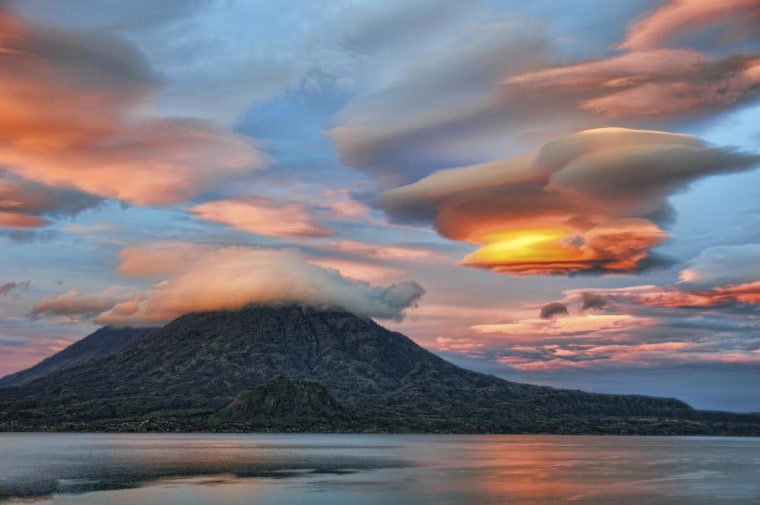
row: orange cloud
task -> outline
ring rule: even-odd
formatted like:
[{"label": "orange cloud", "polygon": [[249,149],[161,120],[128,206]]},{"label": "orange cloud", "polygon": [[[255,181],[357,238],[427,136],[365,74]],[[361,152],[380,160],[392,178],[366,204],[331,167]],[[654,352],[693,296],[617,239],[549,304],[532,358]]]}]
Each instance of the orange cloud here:
[{"label": "orange cloud", "polygon": [[538,229],[512,230],[498,234],[487,235],[481,248],[462,259],[459,264],[491,269],[496,272],[522,275],[552,273],[570,273],[598,269],[609,271],[633,271],[647,256],[647,251],[664,240],[667,234],[651,222],[642,219],[615,220],[580,233],[570,228],[563,229]]},{"label": "orange cloud", "polygon": [[667,197],[702,176],[748,169],[760,161],[760,157],[712,147],[692,137],[662,132],[611,128],[600,128],[569,135],[547,143],[537,152],[501,161],[439,171],[412,184],[385,191],[376,202],[392,219],[414,221],[431,219],[437,231],[445,237],[478,245],[479,249],[464,258],[460,263],[510,274],[565,274],[577,272],[621,272],[638,270],[650,261],[649,251],[668,236],[657,224],[670,214]]},{"label": "orange cloud", "polygon": [[0,227],[21,228],[31,228],[45,226],[51,223],[49,221],[40,217],[14,213],[15,212],[0,211]]},{"label": "orange cloud", "polygon": [[153,117],[149,115],[150,102],[158,88],[158,80],[137,51],[118,39],[101,34],[72,33],[35,26],[14,18],[0,8],[0,163],[7,171],[46,185],[74,188],[87,193],[142,205],[169,204],[181,202],[223,179],[263,166],[265,160],[253,147],[249,139],[197,119]]},{"label": "orange cloud", "polygon": [[262,198],[247,198],[210,201],[188,209],[199,219],[222,224],[243,231],[261,235],[281,237],[322,237],[331,235],[331,231],[319,225],[314,221],[307,208],[303,204],[296,202],[279,202]]}]

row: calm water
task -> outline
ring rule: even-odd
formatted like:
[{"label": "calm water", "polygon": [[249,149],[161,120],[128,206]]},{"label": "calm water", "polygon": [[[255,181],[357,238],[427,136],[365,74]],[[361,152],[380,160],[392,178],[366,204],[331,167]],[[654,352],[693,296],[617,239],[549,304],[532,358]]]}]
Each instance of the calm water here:
[{"label": "calm water", "polygon": [[760,504],[760,438],[697,438],[541,436],[326,435],[0,434],[0,497],[0,503],[88,505],[153,504],[185,505],[204,504],[288,505],[293,504],[394,504],[637,504]]}]

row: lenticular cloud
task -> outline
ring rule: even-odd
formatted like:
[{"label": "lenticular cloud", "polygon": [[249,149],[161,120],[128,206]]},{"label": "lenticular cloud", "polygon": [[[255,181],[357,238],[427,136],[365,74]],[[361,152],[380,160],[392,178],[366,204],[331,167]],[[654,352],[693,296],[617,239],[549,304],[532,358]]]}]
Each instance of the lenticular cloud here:
[{"label": "lenticular cloud", "polygon": [[551,141],[535,152],[515,158],[440,171],[411,184],[386,191],[379,196],[377,203],[393,220],[412,222],[431,220],[436,230],[446,238],[476,244],[480,248],[464,258],[462,264],[515,275],[623,272],[638,271],[658,263],[649,251],[668,237],[663,227],[675,217],[667,198],[701,177],[749,169],[760,162],[760,156],[712,146],[692,137],[664,132],[613,128],[601,128],[579,132]]}]

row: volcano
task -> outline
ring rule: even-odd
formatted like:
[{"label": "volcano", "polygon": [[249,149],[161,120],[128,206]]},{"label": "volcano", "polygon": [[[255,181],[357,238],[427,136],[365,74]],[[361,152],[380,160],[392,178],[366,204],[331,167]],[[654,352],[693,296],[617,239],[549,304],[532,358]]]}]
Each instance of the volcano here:
[{"label": "volcano", "polygon": [[160,430],[351,431],[618,433],[710,433],[743,434],[760,433],[760,415],[701,412],[676,399],[600,394],[516,383],[461,368],[424,349],[404,335],[383,328],[371,320],[340,310],[321,310],[296,306],[256,306],[234,311],[203,312],[185,315],[161,328],[126,336],[132,340],[112,354],[93,354],[63,369],[43,370],[22,383],[0,388],[0,429],[115,430]]}]

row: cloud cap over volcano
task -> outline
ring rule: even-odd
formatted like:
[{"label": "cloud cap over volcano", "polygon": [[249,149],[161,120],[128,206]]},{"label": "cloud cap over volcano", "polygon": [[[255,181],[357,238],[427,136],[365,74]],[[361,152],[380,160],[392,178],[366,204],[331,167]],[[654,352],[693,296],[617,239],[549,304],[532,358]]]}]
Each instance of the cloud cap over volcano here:
[{"label": "cloud cap over volcano", "polygon": [[385,286],[374,286],[367,282],[344,277],[338,271],[311,264],[303,254],[293,249],[267,249],[251,247],[217,247],[186,244],[178,244],[151,248],[129,248],[123,251],[121,273],[125,276],[165,279],[140,294],[125,293],[119,298],[112,292],[89,295],[81,295],[73,290],[54,298],[40,301],[35,305],[35,314],[46,312],[60,315],[96,315],[94,321],[99,324],[135,326],[165,323],[189,312],[239,309],[251,303],[278,304],[297,304],[314,307],[339,307],[358,315],[383,319],[402,320],[406,309],[415,306],[425,291],[416,281],[399,282]]}]

